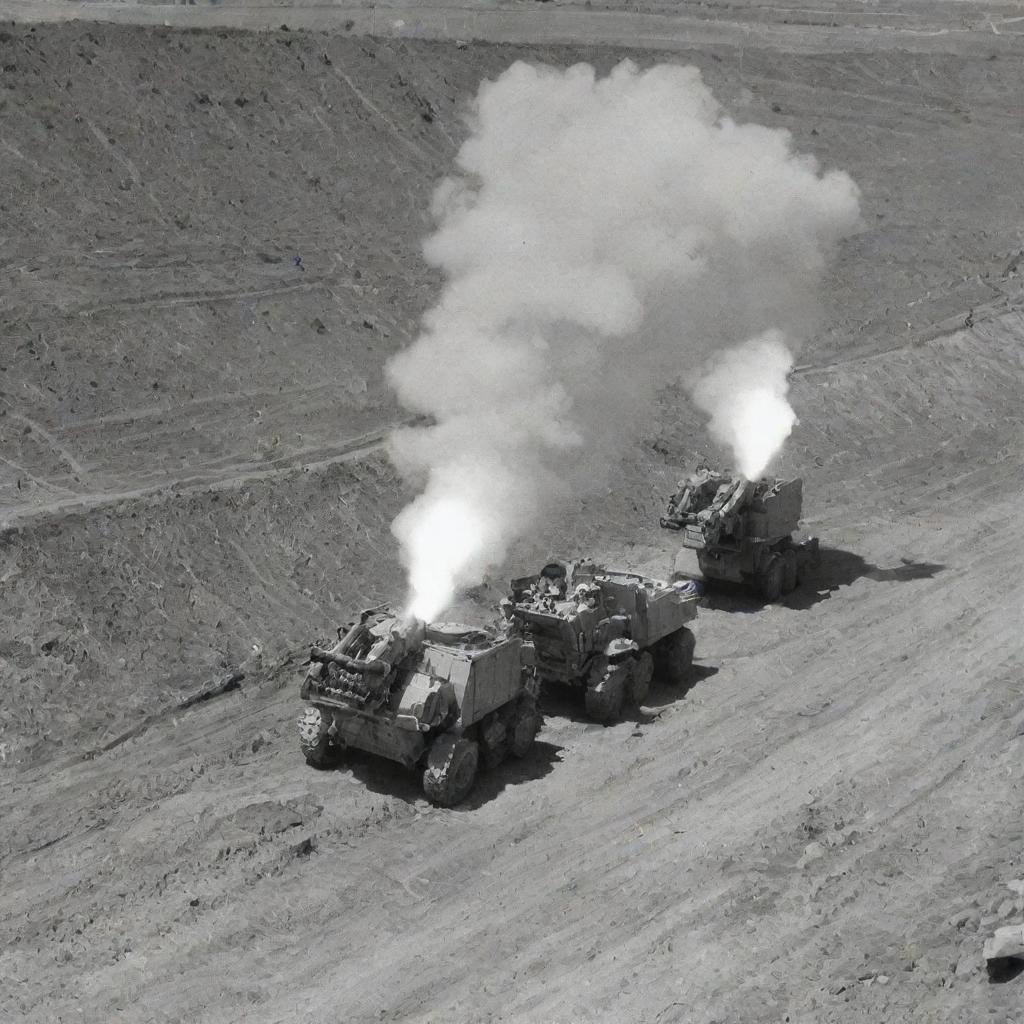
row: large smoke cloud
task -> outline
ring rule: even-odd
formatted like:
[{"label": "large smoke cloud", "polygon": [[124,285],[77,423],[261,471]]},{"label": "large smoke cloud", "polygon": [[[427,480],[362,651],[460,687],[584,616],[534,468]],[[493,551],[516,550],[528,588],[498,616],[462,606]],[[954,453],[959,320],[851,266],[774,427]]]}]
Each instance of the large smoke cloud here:
[{"label": "large smoke cloud", "polygon": [[750,476],[761,474],[795,422],[784,395],[793,352],[817,319],[815,295],[830,250],[858,224],[857,188],[843,172],[820,173],[813,157],[793,154],[788,132],[728,120],[695,69],[660,65],[642,73],[628,60],[602,80],[585,64],[562,70],[518,64],[480,89],[473,111],[472,133],[458,154],[459,176],[444,180],[434,195],[437,230],[425,243],[425,256],[448,280],[437,305],[425,316],[420,339],[388,364],[389,379],[405,406],[434,416],[436,425],[395,434],[394,461],[424,490],[393,524],[410,572],[410,612],[427,619],[443,611],[458,587],[475,583],[521,533],[601,481],[601,472],[637,437],[660,384],[682,378],[719,438],[732,445],[739,469]]}]

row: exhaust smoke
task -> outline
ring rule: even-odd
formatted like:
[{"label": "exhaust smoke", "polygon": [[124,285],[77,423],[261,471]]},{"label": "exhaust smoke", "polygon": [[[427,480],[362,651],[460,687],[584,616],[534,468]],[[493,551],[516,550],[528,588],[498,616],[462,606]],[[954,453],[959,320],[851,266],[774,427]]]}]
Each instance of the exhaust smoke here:
[{"label": "exhaust smoke", "polygon": [[391,454],[398,468],[423,490],[392,524],[410,575],[410,613],[429,620],[443,611],[459,588],[479,582],[487,567],[505,557],[508,543],[596,486],[642,431],[658,387],[681,378],[717,438],[731,445],[742,473],[759,476],[796,422],[785,396],[793,351],[813,328],[817,313],[815,293],[830,252],[859,222],[856,186],[843,172],[820,173],[813,157],[792,153],[789,132],[726,119],[696,69],[664,65],[642,72],[627,60],[601,80],[587,64],[562,70],[519,63],[478,91],[469,136],[457,155],[458,174],[437,187],[432,208],[438,227],[425,243],[425,258],[445,273],[446,285],[415,343],[388,363],[388,379],[407,408],[434,416],[435,426],[396,431]]}]

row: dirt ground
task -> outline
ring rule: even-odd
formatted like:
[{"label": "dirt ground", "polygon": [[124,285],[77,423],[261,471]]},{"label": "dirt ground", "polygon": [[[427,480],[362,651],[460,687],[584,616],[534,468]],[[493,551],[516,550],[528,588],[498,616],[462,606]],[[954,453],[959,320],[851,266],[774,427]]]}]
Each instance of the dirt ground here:
[{"label": "dirt ground", "polygon": [[[696,50],[449,42],[291,31],[256,34],[88,24],[0,26],[0,898],[0,1020],[35,1022],[619,1022],[1023,1022],[1024,976],[992,985],[982,969],[981,944],[996,926],[1024,920],[1008,882],[1024,877],[1021,764],[1024,736],[1024,505],[1024,305],[1021,300],[1024,64],[975,4],[898,4],[876,5],[872,32],[905,16],[928,46],[809,50],[804,27],[759,4],[687,8],[687,16],[773,23],[772,46],[718,42]],[[418,254],[431,192],[465,133],[461,114],[480,81],[520,58],[608,67],[624,56],[696,64],[733,117],[789,128],[799,148],[851,173],[863,191],[864,230],[844,246],[823,293],[823,330],[801,354],[792,397],[801,420],[778,469],[804,476],[806,526],[823,541],[823,563],[799,593],[768,608],[737,594],[714,595],[696,622],[698,679],[686,694],[656,687],[641,714],[608,729],[590,724],[566,694],[546,695],[546,725],[532,756],[484,778],[468,804],[434,809],[400,767],[355,754],[331,773],[306,767],[294,736],[302,646],[359,607],[402,592],[389,522],[408,495],[381,449],[388,427],[406,416],[386,391],[382,363],[411,338],[440,285]],[[699,419],[670,385],[610,489],[526,544],[457,610],[486,618],[506,579],[554,553],[588,552],[622,566],[667,573],[677,546],[656,519],[680,468],[708,450]],[[815,4],[814,26],[860,32],[869,11],[841,3]],[[206,701],[193,698],[240,671],[240,684]]]}]

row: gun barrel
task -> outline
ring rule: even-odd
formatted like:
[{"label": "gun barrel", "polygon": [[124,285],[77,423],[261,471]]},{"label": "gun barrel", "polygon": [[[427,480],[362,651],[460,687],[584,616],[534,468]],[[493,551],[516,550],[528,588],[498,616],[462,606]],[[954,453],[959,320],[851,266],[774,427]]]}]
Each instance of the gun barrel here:
[{"label": "gun barrel", "polygon": [[378,659],[370,660],[354,659],[344,654],[332,652],[313,645],[310,652],[310,661],[329,662],[337,664],[351,672],[366,674],[384,675],[389,669],[385,662]]}]

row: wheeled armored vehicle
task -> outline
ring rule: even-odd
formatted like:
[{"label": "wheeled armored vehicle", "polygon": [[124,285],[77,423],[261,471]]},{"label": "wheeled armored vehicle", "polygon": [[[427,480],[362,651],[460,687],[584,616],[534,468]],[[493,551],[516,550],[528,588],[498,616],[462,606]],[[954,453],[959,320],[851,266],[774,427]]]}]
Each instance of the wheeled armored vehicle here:
[{"label": "wheeled armored vehicle", "polygon": [[572,563],[549,563],[539,574],[514,580],[508,609],[515,632],[524,639],[523,657],[534,666],[538,680],[568,684],[584,690],[587,714],[599,722],[617,721],[625,704],[640,705],[645,699],[655,671],[674,685],[686,682],[691,672],[695,642],[693,632],[685,625],[697,616],[697,590],[685,582],[668,583],[633,573],[606,569],[586,560]]},{"label": "wheeled armored vehicle", "polygon": [[766,601],[773,601],[796,588],[807,568],[819,561],[818,540],[813,538],[798,543],[793,536],[798,529],[802,506],[802,480],[765,477],[757,482],[704,469],[683,480],[670,498],[660,526],[681,532],[683,548],[676,563],[676,576],[709,582],[723,581],[753,586]]},{"label": "wheeled armored vehicle", "polygon": [[396,761],[411,769],[423,766],[423,793],[435,804],[453,807],[469,794],[481,765],[492,769],[508,754],[522,758],[530,748],[541,725],[535,673],[523,666],[521,638],[454,624],[428,624],[404,618],[387,607],[367,610],[346,630],[339,629],[337,643],[313,646],[300,696],[309,703],[299,723],[301,749],[310,765],[325,767],[345,748],[355,748]]}]

